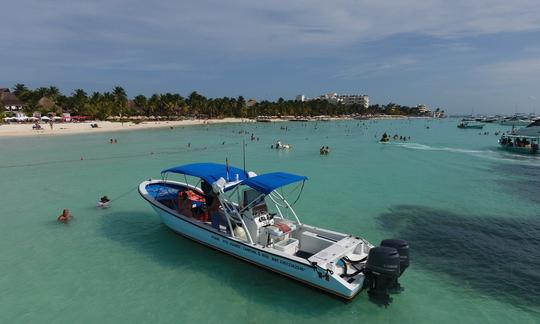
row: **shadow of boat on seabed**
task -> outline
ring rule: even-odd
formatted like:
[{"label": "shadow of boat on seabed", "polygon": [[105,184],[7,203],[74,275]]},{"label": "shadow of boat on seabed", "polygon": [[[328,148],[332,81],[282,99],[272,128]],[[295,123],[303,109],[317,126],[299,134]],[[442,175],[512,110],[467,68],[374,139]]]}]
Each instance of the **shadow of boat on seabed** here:
[{"label": "shadow of boat on seabed", "polygon": [[384,228],[395,236],[406,240],[411,244],[412,257],[414,264],[433,271],[445,273],[454,277],[456,285],[466,284],[480,292],[534,312],[540,312],[540,235],[540,218],[504,218],[487,215],[477,216],[454,213],[446,210],[413,205],[398,205],[392,207],[389,212],[381,214],[378,219]]}]

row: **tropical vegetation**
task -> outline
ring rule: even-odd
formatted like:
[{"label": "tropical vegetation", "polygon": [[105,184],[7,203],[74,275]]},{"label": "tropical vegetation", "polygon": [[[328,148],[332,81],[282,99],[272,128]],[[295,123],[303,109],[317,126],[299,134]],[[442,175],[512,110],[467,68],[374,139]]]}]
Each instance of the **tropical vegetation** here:
[{"label": "tropical vegetation", "polygon": [[157,93],[147,97],[141,94],[129,100],[125,90],[119,86],[114,87],[111,91],[87,93],[84,89],[76,89],[69,95],[62,94],[58,88],[54,86],[31,89],[23,84],[16,84],[11,90],[24,103],[23,110],[29,116],[37,111],[43,114],[58,114],[69,111],[71,115],[90,116],[102,120],[112,116],[118,117],[145,116],[159,116],[173,119],[189,117],[204,118],[222,118],[226,117],[253,118],[260,116],[314,116],[325,115],[332,116],[358,114],[378,114],[420,116],[424,114],[416,107],[411,107],[390,103],[386,105],[372,105],[367,108],[360,105],[351,105],[335,104],[325,100],[317,99],[304,102],[280,98],[276,101],[265,100],[258,102],[252,100],[246,101],[243,96],[236,97],[208,98],[195,91],[191,93],[186,97],[176,93]]}]

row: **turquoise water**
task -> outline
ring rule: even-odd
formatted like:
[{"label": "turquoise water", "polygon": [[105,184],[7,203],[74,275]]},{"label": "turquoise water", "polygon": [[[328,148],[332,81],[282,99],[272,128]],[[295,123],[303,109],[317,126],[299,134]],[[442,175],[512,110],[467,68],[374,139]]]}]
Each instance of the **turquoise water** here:
[{"label": "turquoise water", "polygon": [[[0,323],[59,322],[251,322],[342,322],[349,321],[419,323],[509,323],[536,323],[540,321],[540,212],[540,158],[499,152],[495,130],[507,130],[502,126],[488,124],[482,132],[456,129],[456,120],[390,120],[365,122],[347,121],[310,123],[234,124],[57,137],[25,138],[0,138],[0,189],[2,193],[0,273]],[[405,289],[386,307],[371,302],[365,293],[348,303],[185,239],[167,229],[134,189],[142,180],[159,177],[159,170],[179,164],[202,161],[224,162],[227,156],[233,165],[242,166],[241,139],[246,139],[247,168],[260,173],[279,170],[302,174],[309,177],[296,208],[303,222],[363,236],[375,244],[385,237],[403,237],[411,242],[412,264],[400,280]],[[376,141],[384,131],[411,136],[411,141],[380,144]],[[76,219],[64,226],[54,221],[64,207],[69,208]],[[95,204],[104,193],[113,199],[110,210],[96,210]],[[277,140],[294,145],[291,151],[272,151],[269,146]],[[323,144],[331,147],[329,156],[320,156],[318,150]],[[110,137],[118,138],[119,144],[108,144]],[[249,141],[251,132],[261,140]]]}]

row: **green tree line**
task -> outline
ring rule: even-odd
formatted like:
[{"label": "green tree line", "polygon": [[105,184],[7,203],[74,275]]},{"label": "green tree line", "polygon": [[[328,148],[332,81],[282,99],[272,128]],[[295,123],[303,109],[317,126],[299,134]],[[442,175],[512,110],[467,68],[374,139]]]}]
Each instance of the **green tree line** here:
[{"label": "green tree line", "polygon": [[236,97],[208,98],[194,91],[186,97],[176,93],[153,94],[149,97],[140,94],[129,100],[125,90],[119,86],[114,87],[111,91],[88,93],[82,89],[76,89],[69,95],[62,94],[58,88],[54,86],[31,89],[22,84],[16,84],[13,88],[13,92],[24,104],[24,112],[28,115],[32,115],[36,110],[43,114],[69,112],[73,115],[91,116],[102,120],[112,116],[126,117],[135,116],[159,116],[171,118],[187,117],[206,118],[222,118],[226,117],[253,118],[259,116],[310,116],[327,115],[331,116],[361,114],[422,115],[417,108],[390,103],[386,105],[371,105],[367,109],[361,105],[346,105],[332,103],[326,100],[317,99],[303,102],[280,98],[276,101],[264,101],[248,104],[242,96]]}]

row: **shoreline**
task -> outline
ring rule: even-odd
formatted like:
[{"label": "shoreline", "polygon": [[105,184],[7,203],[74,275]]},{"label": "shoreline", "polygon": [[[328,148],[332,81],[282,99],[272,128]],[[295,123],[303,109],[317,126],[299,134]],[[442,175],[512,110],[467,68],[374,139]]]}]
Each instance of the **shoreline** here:
[{"label": "shoreline", "polygon": [[[32,129],[33,123],[9,124],[0,124],[0,138],[4,137],[59,136],[81,134],[91,134],[127,131],[173,127],[204,125],[231,123],[248,123],[255,122],[254,120],[237,118],[225,118],[223,119],[212,119],[204,120],[200,119],[175,121],[146,121],[138,123],[128,122],[120,123],[122,122],[100,121],[90,121],[75,123],[71,122],[67,123],[55,123],[51,130],[49,124],[43,123],[40,124],[43,129],[39,130]],[[92,128],[91,124],[97,124],[98,128]]]},{"label": "shoreline", "polygon": [[[221,119],[200,119],[173,121],[145,121],[137,123],[131,122],[125,122],[97,121],[88,121],[75,123],[71,122],[65,123],[55,123],[51,130],[49,124],[41,123],[42,130],[36,130],[32,129],[33,123],[7,124],[0,124],[0,138],[7,137],[56,136],[60,136],[82,134],[90,134],[127,131],[150,129],[155,129],[169,127],[176,127],[233,123],[255,123],[256,119],[240,118],[225,118]],[[434,119],[431,117],[389,115],[385,116],[373,116],[366,120],[404,119]],[[333,121],[344,120],[355,120],[351,117],[330,117],[329,120]],[[269,118],[269,122],[291,122],[287,119]],[[92,128],[91,124],[97,124],[98,128]]]}]

